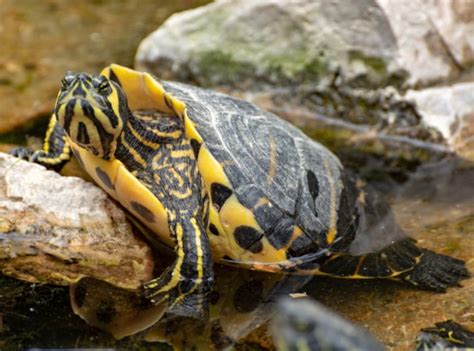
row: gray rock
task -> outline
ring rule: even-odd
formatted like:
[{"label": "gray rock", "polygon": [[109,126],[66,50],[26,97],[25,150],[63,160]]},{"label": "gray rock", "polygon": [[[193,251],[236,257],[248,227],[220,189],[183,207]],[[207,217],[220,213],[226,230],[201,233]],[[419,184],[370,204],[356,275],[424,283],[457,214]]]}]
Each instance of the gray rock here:
[{"label": "gray rock", "polygon": [[150,248],[139,238],[135,237],[123,211],[100,189],[94,185],[77,177],[64,177],[41,166],[20,160],[6,154],[0,153],[0,270],[3,274],[27,281],[64,285],[72,283],[86,276],[102,280],[123,288],[136,289],[142,282],[151,279],[154,264]]},{"label": "gray rock", "polygon": [[245,80],[276,84],[309,83],[330,78],[340,68],[347,80],[355,83],[362,80],[369,85],[385,85],[392,72],[392,58],[396,54],[397,43],[383,12],[374,0],[360,0],[356,2],[338,1],[311,1],[303,0],[281,1],[277,0],[237,1],[221,0],[203,7],[173,15],[161,27],[142,42],[136,55],[136,68],[152,71],[162,77],[195,80],[202,84],[230,84],[245,85]]},{"label": "gray rock", "polygon": [[[427,149],[436,149],[436,145],[449,146],[446,150],[456,150],[472,136],[472,119],[465,118],[454,92],[462,88],[443,88],[448,94],[432,104],[426,101],[437,96],[438,90],[420,91],[433,84],[440,85],[472,80],[472,65],[474,61],[474,22],[472,18],[474,2],[467,0],[453,2],[429,0],[362,0],[349,2],[344,0],[293,0],[289,1],[269,0],[248,1],[244,0],[218,0],[212,4],[174,15],[142,42],[136,55],[136,68],[151,72],[164,79],[177,79],[220,88],[230,85],[230,93],[254,102],[281,115],[291,120],[303,118],[288,115],[287,110],[308,115],[303,125],[320,116],[344,120],[357,128],[361,125],[377,131],[377,135],[388,134],[427,144]],[[467,85],[460,94],[470,95]],[[460,128],[461,119],[467,128]]]},{"label": "gray rock", "polygon": [[471,0],[451,1],[401,0],[397,1],[385,0],[376,0],[384,10],[397,39],[398,47],[397,58],[399,66],[409,72],[408,85],[413,86],[424,86],[443,81],[456,79],[464,68],[468,68],[474,61],[474,4]]},{"label": "gray rock", "polygon": [[424,86],[449,79],[455,79],[474,62],[474,3],[470,0],[451,1],[419,0],[362,0],[349,2],[342,0],[293,0],[289,1],[267,0],[250,1],[242,0],[220,0],[206,6],[174,15],[141,43],[136,56],[136,68],[152,71],[163,77],[197,81],[202,84],[228,84],[254,87],[255,83],[263,82],[282,85],[312,83],[323,80],[331,79],[336,70],[345,78],[345,84],[367,87],[379,87],[390,85]]},{"label": "gray rock", "polygon": [[463,156],[470,159],[474,159],[474,82],[467,82],[445,87],[438,87],[419,90],[409,90],[405,96],[406,99],[415,103],[424,123],[430,127],[434,128],[440,131],[449,144]]}]

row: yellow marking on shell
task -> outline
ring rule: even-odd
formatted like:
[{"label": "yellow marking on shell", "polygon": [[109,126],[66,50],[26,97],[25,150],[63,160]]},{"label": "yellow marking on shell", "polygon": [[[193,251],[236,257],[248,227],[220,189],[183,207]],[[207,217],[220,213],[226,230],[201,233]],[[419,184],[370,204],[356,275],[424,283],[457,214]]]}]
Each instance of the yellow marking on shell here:
[{"label": "yellow marking on shell", "polygon": [[223,205],[219,213],[221,223],[228,237],[229,242],[231,245],[230,257],[235,257],[238,253],[238,260],[256,262],[278,262],[286,260],[286,249],[281,249],[277,250],[270,244],[265,236],[261,240],[264,249],[257,253],[253,253],[240,247],[235,240],[234,235],[235,229],[241,226],[248,226],[253,228],[259,232],[263,233],[262,229],[255,219],[253,211],[247,208],[240,203],[235,195],[232,195]]},{"label": "yellow marking on shell", "polygon": [[[283,248],[278,250],[273,247],[264,236],[262,240],[263,250],[258,253],[253,253],[240,247],[235,240],[234,235],[235,229],[240,226],[248,226],[253,228],[260,232],[264,232],[255,219],[253,211],[242,205],[234,194],[228,198],[219,212],[211,204],[209,214],[210,222],[216,226],[221,235],[217,236],[209,233],[210,242],[213,252],[217,253],[216,257],[220,259],[224,256],[229,256],[239,261],[264,262],[278,262],[286,259],[286,250]],[[204,144],[202,145],[198,158],[198,167],[208,194],[211,193],[210,188],[212,183],[219,183],[231,189],[233,188],[225,173],[221,165],[210,153]],[[269,200],[261,199],[262,204]]]},{"label": "yellow marking on shell", "polygon": [[276,174],[277,159],[277,155],[276,144],[273,135],[270,134],[269,137],[270,157],[269,162],[269,168],[267,176],[267,183],[271,184]]},{"label": "yellow marking on shell", "polygon": [[202,145],[200,151],[197,164],[202,177],[204,182],[208,188],[208,192],[210,195],[210,187],[212,183],[219,183],[231,189],[233,188],[225,173],[221,165],[211,154],[205,145]]},{"label": "yellow marking on shell", "polygon": [[[164,100],[165,91],[159,81],[148,73],[136,71],[116,64],[112,64],[104,69],[101,74],[109,79],[112,71],[121,83],[122,88],[127,96],[129,106],[131,110],[146,109],[156,109],[166,113],[171,113],[175,112],[167,106]],[[182,106],[176,102],[176,107],[180,107]]]},{"label": "yellow marking on shell", "polygon": [[336,235],[336,229],[333,227],[329,229],[326,236],[326,240],[328,244],[332,244],[334,242]]},{"label": "yellow marking on shell", "polygon": [[[326,171],[328,175],[327,179],[328,179],[330,194],[330,201],[329,206],[330,204],[329,223],[329,229],[326,238],[327,243],[330,244],[333,242],[337,234],[336,223],[337,225],[337,210],[336,206],[337,202],[337,195],[335,185],[333,179],[334,179],[333,174],[327,159],[323,157],[323,164]],[[342,184],[339,185],[342,187]]]},{"label": "yellow marking on shell", "polygon": [[[69,142],[75,153],[79,154],[83,162],[85,169],[94,180],[105,191],[139,219],[147,227],[159,236],[162,241],[170,247],[174,247],[174,242],[169,233],[167,212],[163,204],[134,176],[133,176],[119,160],[115,159],[111,161],[107,161],[92,154],[86,150],[74,144],[68,139]],[[154,214],[155,222],[151,223],[142,218],[139,213],[136,212],[131,205],[132,201],[142,204]],[[114,186],[113,190],[101,181],[96,172],[96,167],[98,167],[105,173],[106,173]]]},{"label": "yellow marking on shell", "polygon": [[198,142],[202,144],[203,140],[199,133],[197,131],[194,124],[190,119],[188,116],[186,111],[184,111],[184,118],[185,134],[188,138],[189,139],[194,139],[198,141]]}]

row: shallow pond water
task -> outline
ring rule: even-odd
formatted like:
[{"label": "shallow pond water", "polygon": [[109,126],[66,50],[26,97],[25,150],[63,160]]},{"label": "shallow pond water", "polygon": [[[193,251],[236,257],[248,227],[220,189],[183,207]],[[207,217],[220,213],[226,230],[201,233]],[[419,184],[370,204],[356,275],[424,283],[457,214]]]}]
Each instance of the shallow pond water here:
[{"label": "shallow pond water", "polygon": [[[278,296],[294,292],[314,297],[357,324],[365,326],[391,350],[412,350],[419,329],[450,318],[474,329],[474,279],[464,280],[461,287],[450,288],[445,294],[421,291],[394,282],[341,280],[315,278],[308,282],[306,278],[285,277],[218,266],[216,270],[216,287],[212,297],[209,322],[199,322],[165,313],[161,308],[143,309],[134,295],[99,282],[85,280],[71,288],[23,283],[7,277],[0,277],[0,347],[2,351],[33,347],[112,347],[120,349],[155,350],[168,350],[172,347],[188,349],[193,346],[205,350],[215,346],[232,346],[238,350],[272,350],[273,345],[266,325],[273,312],[272,305]],[[0,25],[0,134],[0,150],[7,150],[12,144],[24,143],[24,134],[43,135],[46,124],[45,117],[50,111],[61,75],[67,69],[97,71],[112,61],[131,66],[135,49],[140,39],[173,12],[201,4],[206,1],[161,2],[158,10],[155,1],[88,1],[77,3],[50,0],[41,2],[0,0],[0,17],[5,20]],[[474,165],[448,156],[439,157],[423,162],[398,162],[392,158],[357,152],[334,143],[332,136],[323,132],[308,130],[309,134],[320,138],[348,164],[382,192],[392,205],[399,224],[424,247],[465,260],[470,271],[474,271]],[[146,330],[117,341],[110,334],[120,337],[144,329]],[[87,323],[73,312],[73,308]]]}]

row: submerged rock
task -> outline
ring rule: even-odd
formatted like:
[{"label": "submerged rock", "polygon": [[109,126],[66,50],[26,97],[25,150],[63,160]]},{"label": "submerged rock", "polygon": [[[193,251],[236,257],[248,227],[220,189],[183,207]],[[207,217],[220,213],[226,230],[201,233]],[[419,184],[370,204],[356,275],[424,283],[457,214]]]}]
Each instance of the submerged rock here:
[{"label": "submerged rock", "polygon": [[41,166],[20,160],[9,155],[0,153],[0,270],[3,274],[27,281],[65,285],[78,281],[81,277],[91,277],[102,280],[122,288],[135,289],[143,282],[151,278],[154,265],[150,248],[139,238],[134,235],[124,213],[101,189],[90,183],[75,177],[64,177]]}]

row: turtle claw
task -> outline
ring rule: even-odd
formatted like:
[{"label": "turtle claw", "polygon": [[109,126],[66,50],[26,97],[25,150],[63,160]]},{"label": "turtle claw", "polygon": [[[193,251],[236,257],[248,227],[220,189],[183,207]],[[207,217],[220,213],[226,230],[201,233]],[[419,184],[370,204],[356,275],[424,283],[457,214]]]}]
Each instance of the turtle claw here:
[{"label": "turtle claw", "polygon": [[433,252],[429,250],[424,250],[423,255],[420,261],[415,267],[414,269],[401,276],[399,278],[419,288],[439,292],[445,292],[449,287],[460,286],[460,281],[469,278],[470,274],[465,266],[465,262],[461,260]]},{"label": "turtle claw", "polygon": [[[198,319],[205,319],[208,312],[208,299],[209,287],[203,284],[196,285],[196,287],[193,291],[183,292],[183,281],[176,287],[169,290],[162,291],[163,283],[160,284],[160,278],[159,278],[146,283],[142,286],[143,290],[142,295],[148,302],[154,305],[157,305],[168,302],[169,304],[169,312],[176,315],[195,318]],[[196,283],[191,281],[188,283],[193,285]]]},{"label": "turtle claw", "polygon": [[421,329],[421,333],[417,338],[417,351],[431,350],[458,349],[462,349],[470,347],[474,347],[474,332],[468,330],[461,325],[451,320],[447,320],[447,321],[435,323],[434,327],[425,328]]},{"label": "turtle claw", "polygon": [[35,152],[26,147],[17,147],[9,151],[9,154],[20,159],[28,161],[31,161],[31,158],[34,153]]}]

